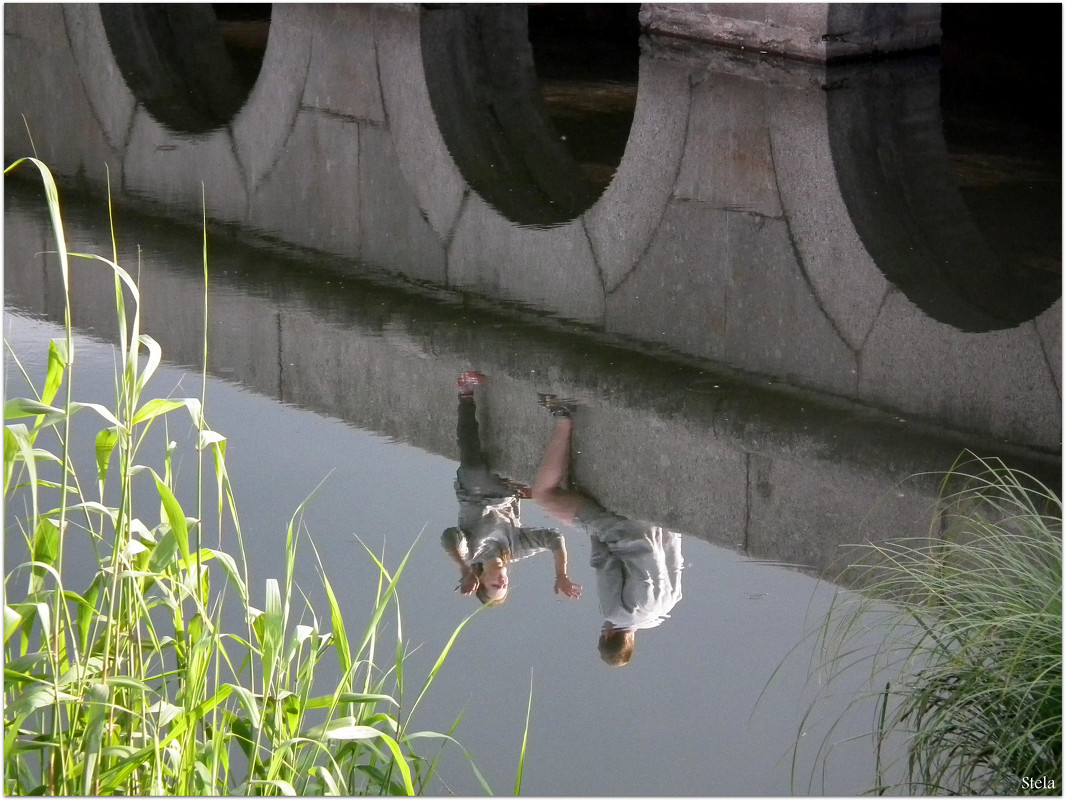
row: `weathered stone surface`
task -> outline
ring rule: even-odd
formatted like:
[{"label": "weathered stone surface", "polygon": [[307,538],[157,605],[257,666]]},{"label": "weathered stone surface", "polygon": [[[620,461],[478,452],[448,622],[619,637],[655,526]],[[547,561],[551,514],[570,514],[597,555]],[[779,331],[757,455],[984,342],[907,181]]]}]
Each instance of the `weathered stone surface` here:
[{"label": "weathered stone surface", "polygon": [[448,151],[438,128],[432,122],[434,118],[426,84],[421,56],[418,15],[407,10],[378,8],[375,14],[379,72],[385,108],[401,167],[431,225],[444,243],[450,240],[464,197],[468,189]]},{"label": "weathered stone surface", "polygon": [[640,14],[641,24],[654,32],[709,41],[717,44],[821,62],[834,59],[918,49],[936,45],[940,41],[939,4],[861,3],[819,4],[701,3],[643,3]]},{"label": "weathered stone surface", "polygon": [[[76,62],[81,81],[95,115],[99,119],[101,130],[111,148],[119,151],[125,146],[134,114],[136,100],[125,84],[116,62],[110,55],[110,49],[98,8],[93,4],[67,4],[62,7],[66,33]],[[115,169],[118,165],[113,163],[110,168]]]},{"label": "weathered stone surface", "polygon": [[392,138],[388,130],[377,126],[360,125],[359,194],[363,200],[360,204],[361,257],[372,265],[417,279],[443,284],[446,279],[446,264],[444,246],[420,209],[399,165]]},{"label": "weathered stone surface", "polygon": [[902,410],[921,409],[957,428],[983,431],[1018,444],[1049,448],[1061,440],[1061,417],[1058,385],[1032,325],[981,334],[968,334],[931,320],[898,292],[891,292],[862,352],[857,395],[873,404]]},{"label": "weathered stone surface", "polygon": [[721,361],[726,359],[729,316],[729,299],[724,232],[727,213],[716,211],[707,204],[674,201],[669,204],[653,240],[635,268],[608,297],[606,308],[606,328],[608,332],[664,344],[677,350]]},{"label": "weathered stone surface", "polygon": [[[112,180],[116,185],[121,182],[121,156],[110,146],[108,136],[82,87],[77,60],[67,39],[63,6],[56,4],[15,4],[4,8],[5,41],[4,46],[4,137],[5,155],[10,160],[36,154],[58,175],[77,175],[101,187],[106,186],[106,165],[110,166]],[[13,93],[14,87],[30,87],[31,95]]]},{"label": "weathered stone surface", "polygon": [[1061,398],[1062,390],[1062,368],[1063,364],[1062,349],[1062,327],[1063,317],[1062,302],[1061,297],[1043,314],[1034,321],[1045,353]]},{"label": "weathered stone surface", "polygon": [[312,45],[311,21],[307,5],[274,4],[271,11],[272,25],[259,76],[245,104],[230,125],[238,159],[246,176],[249,195],[256,193],[258,183],[273,167],[283,151],[299,111],[305,83],[307,79]]},{"label": "weathered stone surface", "polygon": [[781,209],[777,193],[767,114],[767,88],[764,83],[717,72],[694,75],[688,133],[676,193],[678,198],[705,201],[720,209],[749,212],[779,218]]},{"label": "weathered stone surface", "polygon": [[[698,3],[673,4],[669,3],[644,3],[641,8],[640,19],[643,26],[657,33],[702,40],[722,45],[818,61],[824,60],[826,52],[825,44],[821,37],[825,32],[821,19],[809,15],[795,19],[783,14],[768,19],[767,9],[771,4],[747,3],[732,4]],[[797,22],[806,24],[797,26]]]},{"label": "weathered stone surface", "polygon": [[704,203],[672,202],[655,239],[638,268],[608,299],[607,330],[651,342],[665,343],[678,350],[803,385],[845,393],[855,384],[854,357],[812,298],[809,288],[795,260],[784,222],[754,215],[720,211]]},{"label": "weathered stone surface", "polygon": [[848,395],[855,389],[856,356],[842,339],[818,304],[797,261],[786,223],[752,215],[728,214],[723,267],[728,271],[729,299],[727,314],[726,359],[730,365],[767,375],[794,385],[814,388],[836,394]]},{"label": "weathered stone surface", "polygon": [[376,10],[369,4],[339,4],[317,4],[306,12],[312,21],[311,61],[308,68],[303,100],[304,105],[327,112],[382,124],[385,118],[377,74],[377,63],[373,19]]},{"label": "weathered stone surface", "polygon": [[665,210],[666,204],[672,194],[683,150],[689,115],[687,99],[689,70],[681,63],[645,56],[641,58],[637,102],[624,156],[610,185],[583,218],[607,291],[613,290],[634,265],[647,246]]},{"label": "weathered stone surface", "polygon": [[[304,109],[297,119],[284,151],[272,170],[259,183],[250,204],[248,220],[255,229],[296,244],[356,258],[360,255],[360,220],[359,153],[360,124],[354,121]],[[324,204],[319,200],[329,197],[329,202]]]},{"label": "weathered stone surface", "polygon": [[795,245],[802,269],[819,304],[843,339],[853,348],[859,348],[868,334],[889,287],[883,275],[872,261],[856,231],[840,193],[827,131],[824,92],[816,87],[801,88],[778,86],[768,90],[768,117],[777,185],[790,235]]},{"label": "weathered stone surface", "polygon": [[476,194],[471,194],[460,216],[448,255],[448,281],[467,289],[550,312],[581,322],[599,324],[603,321],[604,305],[603,290],[589,241],[580,222],[546,229],[521,228],[508,223]]},{"label": "weathered stone surface", "polygon": [[827,59],[921,49],[937,45],[940,40],[940,4],[908,3],[834,3],[827,6],[825,41]]},{"label": "weathered stone surface", "polygon": [[[191,217],[198,216],[202,211],[205,195],[208,216],[234,222],[244,221],[247,208],[246,182],[236,158],[233,142],[227,130],[220,130],[203,137],[177,137],[138,106],[124,159],[125,191],[183,209]],[[166,188],[161,194],[157,189],[160,185]]]}]

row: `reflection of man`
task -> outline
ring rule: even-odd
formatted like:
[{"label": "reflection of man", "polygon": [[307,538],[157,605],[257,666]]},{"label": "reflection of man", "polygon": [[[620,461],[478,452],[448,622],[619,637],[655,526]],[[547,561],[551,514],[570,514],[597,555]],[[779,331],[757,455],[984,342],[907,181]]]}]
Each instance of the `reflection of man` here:
[{"label": "reflection of man", "polygon": [[681,598],[681,570],[683,566],[679,534],[649,523],[632,520],[607,511],[586,495],[563,488],[567,478],[573,423],[569,410],[552,396],[545,396],[543,403],[552,413],[556,423],[533,488],[533,497],[547,513],[565,523],[577,522],[587,527],[591,542],[591,566],[595,569],[601,611],[605,619],[599,641],[600,657],[610,665],[621,666],[628,663],[632,655],[636,630],[658,626]]},{"label": "reflection of man", "polygon": [[454,486],[459,506],[458,527],[446,528],[441,537],[442,547],[460,568],[460,584],[456,589],[465,595],[474,593],[483,604],[504,602],[510,585],[509,566],[511,562],[545,551],[552,551],[555,570],[554,591],[575,599],[580,596],[581,588],[567,577],[567,555],[562,534],[554,529],[523,527],[520,521],[520,497],[529,497],[527,490],[505,480],[490,470],[481,449],[473,390],[487,379],[483,374],[467,370],[458,378],[459,394],[457,433],[461,461]]}]

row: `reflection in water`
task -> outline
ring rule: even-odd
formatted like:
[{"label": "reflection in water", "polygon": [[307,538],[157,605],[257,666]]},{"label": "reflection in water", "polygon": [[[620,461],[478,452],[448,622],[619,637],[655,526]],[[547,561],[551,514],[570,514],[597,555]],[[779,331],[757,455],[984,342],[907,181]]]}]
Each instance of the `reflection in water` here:
[{"label": "reflection in water", "polygon": [[[964,446],[1005,447],[1059,479],[1060,329],[1053,312],[1023,323],[1059,294],[982,291],[962,271],[944,276],[880,251],[921,242],[929,223],[910,202],[943,196],[911,179],[947,176],[953,152],[939,141],[935,75],[871,65],[832,73],[743,54],[642,43],[638,81],[590,75],[579,90],[544,62],[530,13],[530,42],[508,41],[522,59],[463,110],[435,107],[456,73],[433,72],[435,8],[277,5],[257,87],[230,126],[200,137],[179,137],[145,122],[146,97],[113,70],[95,6],[41,7],[68,20],[74,58],[48,58],[30,35],[31,5],[10,6],[8,114],[30,110],[37,144],[68,180],[102,187],[103,163],[122,168],[119,246],[144,245],[144,325],[175,363],[199,363],[204,345],[189,312],[203,301],[200,234],[139,216],[151,197],[176,218],[208,196],[208,214],[254,242],[313,249],[312,255],[247,249],[212,231],[209,371],[256,391],[230,408],[235,458],[256,451],[239,470],[269,496],[276,461],[286,491],[293,473],[315,475],[340,464],[342,491],[320,499],[329,554],[349,553],[353,526],[365,538],[431,525],[470,555],[483,545],[451,520],[452,490],[443,484],[395,504],[391,499],[423,459],[429,484],[456,460],[454,375],[474,363],[493,377],[478,397],[483,422],[476,440],[459,437],[459,492],[474,461],[530,485],[543,461],[544,411],[524,402],[545,386],[582,400],[571,467],[598,505],[574,518],[591,536],[567,537],[576,579],[585,563],[616,579],[602,614],[537,586],[494,587],[523,598],[480,618],[439,683],[448,721],[469,697],[470,675],[494,690],[470,716],[492,714],[497,724],[458,737],[493,768],[510,760],[499,699],[525,698],[527,676],[552,677],[553,691],[537,697],[540,757],[529,768],[530,787],[545,794],[782,794],[790,785],[779,762],[803,710],[796,693],[808,664],[773,699],[765,726],[741,727],[771,673],[801,634],[816,585],[822,602],[840,589],[752,561],[789,562],[830,577],[842,543],[926,531],[937,478]],[[580,648],[600,626],[640,622],[609,611],[629,593],[609,531],[648,519],[687,535],[685,556],[716,580],[687,581],[684,612],[641,638],[658,641],[611,679],[660,689],[620,704],[591,648]],[[541,198],[551,229],[518,226],[476,196],[493,185],[505,204],[528,176],[485,167],[488,146],[530,144],[498,136],[461,157],[454,136],[494,107],[512,112],[509,136],[538,102],[559,138],[538,140],[539,157],[570,153],[561,188],[597,202],[569,226]],[[50,250],[40,203],[8,198],[5,293],[19,307],[62,319],[54,268],[24,267],[30,254]],[[434,544],[409,589],[415,614],[404,635],[426,643],[470,611],[470,598],[440,594],[441,555]],[[638,540],[658,566],[647,621],[662,620],[680,597],[679,537],[647,527]],[[86,271],[73,271],[77,325],[104,336],[113,330],[113,289]],[[106,207],[66,220],[80,251],[110,252]],[[475,501],[478,516],[520,531],[521,485]],[[932,145],[914,154],[896,109],[923,111]],[[273,510],[278,498],[247,495],[259,535],[292,509]],[[849,794],[865,786],[864,764],[850,757],[828,787]],[[619,122],[633,103],[632,126],[590,126],[585,102],[594,94]],[[937,169],[895,174],[886,156],[936,157]],[[632,733],[641,764],[618,764],[615,731]],[[967,334],[933,316],[927,297],[963,328],[1010,326],[993,335]],[[42,110],[36,75],[48,74],[60,116]],[[836,119],[852,120],[862,138],[842,142],[832,129]],[[478,422],[473,400],[458,405],[460,433]],[[550,531],[543,507],[524,509],[529,529]],[[1058,237],[1045,258],[1025,261],[1060,268]],[[578,139],[579,130],[609,146],[597,154]],[[257,542],[257,574],[276,569]],[[8,151],[27,148],[9,124]],[[262,459],[264,441],[285,458]],[[609,776],[587,770],[612,760]],[[509,109],[507,91],[526,93]],[[998,300],[1026,300],[1003,312]]]},{"label": "reflection in water", "polygon": [[637,630],[659,626],[681,598],[681,571],[683,564],[680,547],[681,535],[650,523],[632,520],[608,511],[584,493],[566,488],[570,465],[570,453],[574,424],[571,410],[551,394],[541,397],[556,423],[534,484],[533,497],[549,514],[565,523],[577,523],[585,527],[590,537],[590,564],[595,570],[600,609],[605,618],[599,640],[599,650],[602,660],[613,666],[625,666],[632,658]]},{"label": "reflection in water", "polygon": [[459,502],[459,525],[445,530],[441,537],[442,547],[460,568],[460,582],[456,590],[464,595],[474,594],[484,604],[500,604],[506,600],[510,585],[510,563],[546,551],[552,552],[555,574],[554,592],[573,598],[580,597],[581,587],[570,580],[567,571],[567,554],[563,535],[555,529],[522,526],[520,519],[520,498],[529,496],[528,490],[515,482],[505,480],[490,469],[483,452],[476,415],[475,390],[487,377],[475,371],[465,371],[458,379],[459,391],[457,433],[460,461],[455,484],[456,497]]}]

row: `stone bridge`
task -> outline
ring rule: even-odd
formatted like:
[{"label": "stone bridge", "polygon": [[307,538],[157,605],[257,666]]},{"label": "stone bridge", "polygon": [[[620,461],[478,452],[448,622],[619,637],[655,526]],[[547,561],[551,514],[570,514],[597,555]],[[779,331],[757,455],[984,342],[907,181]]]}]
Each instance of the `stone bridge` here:
[{"label": "stone bridge", "polygon": [[[624,154],[606,190],[591,194],[579,186],[537,99],[522,6],[273,5],[263,64],[244,84],[195,7],[167,28],[194,37],[163,42],[135,9],[81,4],[5,5],[5,157],[37,152],[65,182],[102,195],[109,183],[119,205],[199,216],[203,197],[211,220],[247,241],[289,245],[342,273],[374,273],[431,295],[526,316],[540,355],[532,367],[484,326],[461,326],[453,336],[426,310],[394,320],[389,337],[363,336],[354,320],[337,321],[328,298],[294,305],[218,290],[214,325],[262,328],[261,353],[227,353],[223,333],[211,350],[260,390],[385,432],[399,430],[427,449],[451,454],[453,371],[475,363],[497,373],[496,401],[506,404],[550,383],[558,391],[588,399],[587,486],[609,505],[757,555],[824,566],[824,550],[855,536],[854,522],[876,505],[886,530],[906,521],[921,529],[933,487],[906,497],[892,488],[932,453],[946,468],[961,442],[994,438],[1041,463],[1057,465],[1061,444],[1061,308],[1059,276],[1019,283],[986,241],[951,179],[940,123],[936,65],[919,57],[884,65],[823,63],[843,56],[935,42],[935,6],[893,5],[896,36],[873,37],[878,19],[858,5],[644,4],[641,17],[649,29],[672,33],[696,9],[736,35],[780,37],[774,52],[714,48],[673,36],[642,39],[635,110]],[[168,353],[192,361],[199,348],[175,298],[197,296],[196,278],[163,264],[157,278],[162,296],[145,319]],[[16,245],[42,249],[43,227],[30,216],[5,244],[5,285],[46,308],[47,292]],[[510,475],[528,479],[536,462],[534,425],[532,413],[494,424],[493,441]],[[760,391],[697,400],[706,367],[793,393],[787,413]],[[622,362],[649,353],[689,366],[680,383],[638,390]],[[632,475],[653,475],[680,498],[704,497],[708,517],[693,518],[668,496],[633,496]],[[193,80],[180,55],[196,39],[196,70],[211,77],[178,103],[166,87]],[[497,153],[510,191],[493,199],[477,153]],[[589,341],[590,365],[541,340],[560,330]],[[645,400],[618,407],[609,400],[617,381]],[[337,383],[319,386],[296,375],[326,366]],[[495,127],[484,124],[485,86],[501,114]],[[495,45],[480,49],[471,23]],[[97,296],[87,283],[78,290],[87,305]]]},{"label": "stone bridge", "polygon": [[[445,7],[426,12],[409,5],[274,5],[267,46],[257,78],[240,105],[219,88],[207,99],[186,95],[187,107],[152,114],[129,86],[115,57],[136,43],[154,69],[135,86],[145,95],[189,72],[163,58],[183,48],[152,40],[145,19],[123,19],[108,6],[25,4],[5,7],[5,149],[8,159],[31,152],[22,115],[43,158],[59,173],[101,192],[108,177],[121,200],[183,204],[198,218],[203,190],[209,217],[256,235],[345,257],[422,282],[502,297],[623,339],[714,362],[810,390],[1043,449],[1058,450],[1061,440],[1061,312],[1059,271],[1036,271],[1032,280],[1018,281],[984,240],[952,180],[940,125],[937,69],[918,59],[876,69],[866,64],[837,68],[661,42],[644,43],[631,133],[613,179],[599,197],[579,197],[559,141],[549,141],[542,106],[534,101],[533,67],[521,7]],[[513,208],[486,200],[463,140],[522,166],[508,177],[511,194],[537,189],[547,202]],[[816,19],[833,29],[855,6],[762,5],[766,26]],[[513,112],[494,130],[475,109],[478,82],[504,62],[514,64],[486,103]],[[923,30],[933,28],[928,6],[877,6],[859,15],[870,25],[894,8]],[[196,62],[219,84],[229,75],[218,51],[202,46]],[[181,129],[195,111],[218,114],[230,117],[207,132]],[[471,17],[495,42],[491,54],[470,39]],[[646,17],[682,12],[654,3],[641,12]],[[686,12],[757,8],[695,4]],[[562,219],[543,216],[552,204],[568,209]],[[194,18],[173,30],[206,29]]]}]

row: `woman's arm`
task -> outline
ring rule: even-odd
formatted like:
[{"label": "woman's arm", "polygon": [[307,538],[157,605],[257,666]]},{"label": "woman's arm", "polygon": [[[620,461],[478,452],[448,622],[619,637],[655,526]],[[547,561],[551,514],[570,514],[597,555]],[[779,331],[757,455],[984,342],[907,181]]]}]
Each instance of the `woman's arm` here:
[{"label": "woman's arm", "polygon": [[567,574],[567,553],[562,540],[560,538],[559,547],[553,550],[555,573],[554,593],[561,593],[571,598],[580,598],[582,587],[571,581]]},{"label": "woman's arm", "polygon": [[443,533],[441,539],[442,546],[451,559],[460,567],[460,583],[455,590],[464,595],[472,594],[477,590],[479,582],[471,567],[466,561],[460,547],[460,543],[465,544],[461,531],[457,528],[450,528]]}]

